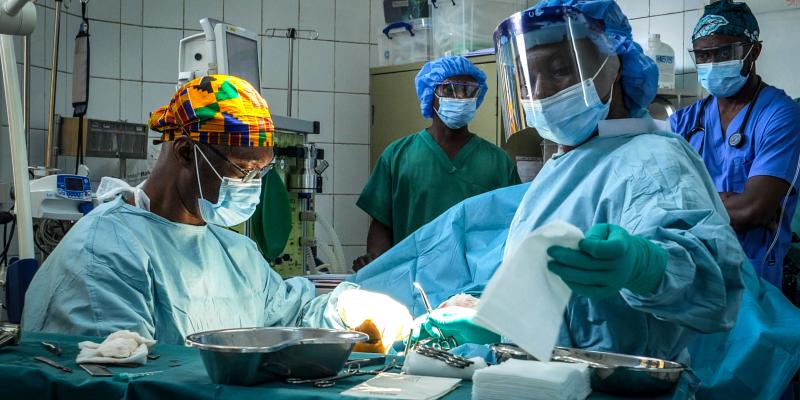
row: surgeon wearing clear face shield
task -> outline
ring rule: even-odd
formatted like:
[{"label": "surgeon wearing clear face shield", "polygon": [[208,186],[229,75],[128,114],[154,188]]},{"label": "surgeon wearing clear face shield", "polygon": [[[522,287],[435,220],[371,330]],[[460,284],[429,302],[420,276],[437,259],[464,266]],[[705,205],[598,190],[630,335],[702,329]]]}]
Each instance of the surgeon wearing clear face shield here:
[{"label": "surgeon wearing clear face shield", "polygon": [[411,320],[405,307],[385,296],[360,290],[357,285],[343,283],[331,293],[316,297],[314,285],[303,277],[284,280],[272,270],[252,240],[227,228],[249,220],[260,200],[261,177],[268,173],[272,155],[272,119],[266,102],[248,82],[233,76],[213,75],[191,80],[178,89],[169,103],[151,113],[150,128],[161,133],[161,153],[147,181],[135,188],[117,179],[104,178],[97,192],[98,198],[108,201],[77,222],[37,272],[27,292],[22,323],[25,330],[77,335],[104,336],[123,328],[166,343],[182,344],[186,335],[207,330],[263,326],[303,326],[336,328],[369,329],[361,324],[369,319],[388,346]]},{"label": "surgeon wearing clear face shield", "polygon": [[510,135],[532,126],[542,137],[560,145],[564,153],[549,160],[526,192],[512,221],[504,252],[511,255],[530,232],[552,221],[566,221],[586,232],[577,250],[554,246],[548,249],[548,267],[574,291],[562,325],[561,345],[687,361],[686,345],[694,333],[728,330],[734,323],[742,292],[740,270],[745,258],[701,159],[685,141],[666,131],[643,110],[654,99],[658,70],[632,39],[628,21],[614,1],[570,1],[542,1],[534,8],[514,15],[499,25],[495,38],[501,101],[506,133]]}]

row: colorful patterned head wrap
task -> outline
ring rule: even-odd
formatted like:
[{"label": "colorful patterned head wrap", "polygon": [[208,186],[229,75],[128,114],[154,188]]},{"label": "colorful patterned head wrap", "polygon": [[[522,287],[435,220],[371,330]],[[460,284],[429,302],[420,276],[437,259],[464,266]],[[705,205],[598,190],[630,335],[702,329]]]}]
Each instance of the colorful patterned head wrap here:
[{"label": "colorful patterned head wrap", "polygon": [[162,133],[161,140],[157,142],[173,141],[184,135],[196,142],[237,147],[269,147],[273,145],[273,133],[274,129],[268,105],[264,98],[245,80],[233,76],[223,75],[210,75],[190,81],[181,86],[173,96],[169,104],[161,107],[152,112],[149,119],[149,128]]},{"label": "colorful patterned head wrap", "polygon": [[751,43],[759,41],[759,25],[754,15],[746,3],[740,2],[734,2],[730,0],[721,0],[705,6],[704,16],[699,20],[692,34],[692,41],[715,34],[727,35],[741,38]]}]

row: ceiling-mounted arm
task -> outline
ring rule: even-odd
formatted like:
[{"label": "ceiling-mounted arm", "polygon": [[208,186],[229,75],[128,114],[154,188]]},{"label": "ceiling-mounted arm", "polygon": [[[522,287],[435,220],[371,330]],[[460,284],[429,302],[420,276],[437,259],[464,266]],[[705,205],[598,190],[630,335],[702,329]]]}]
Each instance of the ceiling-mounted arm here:
[{"label": "ceiling-mounted arm", "polygon": [[0,34],[16,35],[25,36],[30,35],[36,27],[36,12],[35,7],[31,0],[7,0],[0,8]]}]

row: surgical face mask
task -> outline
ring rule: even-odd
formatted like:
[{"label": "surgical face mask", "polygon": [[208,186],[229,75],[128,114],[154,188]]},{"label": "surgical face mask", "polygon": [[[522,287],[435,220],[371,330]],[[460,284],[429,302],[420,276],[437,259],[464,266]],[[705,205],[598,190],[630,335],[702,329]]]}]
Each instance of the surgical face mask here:
[{"label": "surgical face mask", "polygon": [[744,65],[743,60],[732,60],[727,62],[699,64],[697,65],[698,79],[700,84],[713,96],[725,98],[733,96],[740,91],[747,81],[748,77],[741,74]]},{"label": "surgical face mask", "polygon": [[599,122],[608,116],[611,99],[605,105],[600,99],[594,84],[594,79],[603,68],[608,57],[594,77],[567,88],[547,98],[538,100],[523,99],[521,103],[525,112],[527,125],[536,128],[541,137],[559,144],[569,146],[576,146],[581,144],[589,138],[595,130]]},{"label": "surgical face mask", "polygon": [[443,123],[451,129],[458,129],[464,127],[474,118],[477,107],[477,98],[472,98],[462,99],[441,97],[437,96],[439,100],[439,107],[436,111]]},{"label": "surgical face mask", "polygon": [[[221,176],[199,148],[195,144],[195,163],[200,195],[198,201],[200,214],[203,220],[208,223],[226,227],[232,227],[247,221],[254,213],[260,201],[261,185],[261,179],[253,179],[247,182],[238,179]],[[212,203],[204,198],[199,176],[198,157],[198,151],[206,161],[213,171],[221,181],[217,203]]]},{"label": "surgical face mask", "polygon": [[744,61],[750,54],[751,48],[743,59],[712,63],[697,64],[698,81],[712,96],[725,98],[730,97],[739,92],[746,83],[749,76],[741,75],[744,65]]}]

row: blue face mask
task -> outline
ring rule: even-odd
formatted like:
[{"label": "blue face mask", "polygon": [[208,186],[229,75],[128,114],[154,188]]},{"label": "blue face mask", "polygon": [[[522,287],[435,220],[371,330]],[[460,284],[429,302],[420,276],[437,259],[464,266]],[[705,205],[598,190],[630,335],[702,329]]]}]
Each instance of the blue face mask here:
[{"label": "blue face mask", "polygon": [[452,98],[445,98],[437,96],[439,100],[439,107],[436,111],[443,123],[451,129],[458,129],[464,127],[474,118],[477,107],[477,98],[460,99]]},{"label": "blue face mask", "polygon": [[576,146],[586,141],[592,134],[600,121],[605,119],[608,115],[611,96],[607,104],[603,104],[597,92],[592,78],[567,88],[545,99],[537,100],[523,99],[522,104],[525,114],[527,125],[536,128],[541,137],[562,145]]},{"label": "blue face mask", "polygon": [[[236,226],[248,220],[254,213],[260,201],[261,187],[261,179],[253,179],[245,183],[240,179],[222,177],[195,144],[195,164],[201,196],[198,200],[200,214],[203,220],[208,223],[226,227]],[[200,183],[197,156],[198,152],[202,155],[213,171],[221,180],[217,202],[213,203],[203,198],[203,191]]]},{"label": "blue face mask", "polygon": [[698,79],[699,83],[713,96],[725,98],[733,96],[740,91],[747,81],[748,77],[741,74],[744,64],[744,60],[733,60],[724,62],[697,64]]}]

